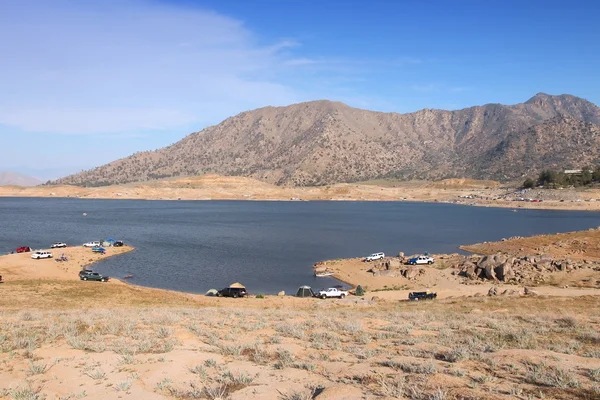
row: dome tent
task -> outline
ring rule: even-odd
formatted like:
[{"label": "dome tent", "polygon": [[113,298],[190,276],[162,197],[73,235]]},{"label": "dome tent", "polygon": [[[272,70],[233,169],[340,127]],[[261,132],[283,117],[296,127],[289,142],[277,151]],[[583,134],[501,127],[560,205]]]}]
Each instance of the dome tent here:
[{"label": "dome tent", "polygon": [[296,295],[296,297],[314,297],[314,293],[311,288],[312,287],[306,286],[302,286],[298,288]]}]

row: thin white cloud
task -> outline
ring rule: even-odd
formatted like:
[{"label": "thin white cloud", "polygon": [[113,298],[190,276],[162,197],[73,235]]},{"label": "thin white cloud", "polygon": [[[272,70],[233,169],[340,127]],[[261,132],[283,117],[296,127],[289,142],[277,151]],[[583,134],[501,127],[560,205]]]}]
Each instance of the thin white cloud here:
[{"label": "thin white cloud", "polygon": [[2,91],[0,95],[0,123],[27,131],[86,134],[139,130],[165,129],[225,117],[233,110],[271,104],[286,104],[300,99],[294,90],[268,78],[268,72],[281,66],[282,52],[298,45],[292,40],[283,40],[263,45],[240,21],[208,11],[163,5],[145,0],[124,0],[103,2],[101,6],[90,2],[31,0],[5,0],[0,7],[0,36],[12,39],[0,41]]},{"label": "thin white cloud", "polygon": [[295,58],[293,59],[285,60],[284,65],[291,66],[303,66],[310,65],[310,66],[319,64],[323,63],[323,61],[314,59],[306,58]]},{"label": "thin white cloud", "polygon": [[24,131],[35,132],[59,132],[63,134],[86,134],[143,130],[162,130],[187,124],[195,120],[194,116],[185,114],[176,110],[162,109],[137,109],[133,108],[123,109],[106,109],[102,108],[88,109],[78,107],[73,109],[51,108],[42,108],[36,109],[20,108],[9,111],[0,110],[0,119],[4,124],[18,127]]},{"label": "thin white cloud", "polygon": [[[101,2],[62,0],[0,0],[0,37],[11,39],[0,41],[0,124],[29,132],[70,134],[99,134],[161,130],[199,129],[241,111],[269,105],[282,105],[330,96],[333,100],[344,95],[358,83],[375,73],[422,62],[417,58],[399,57],[388,60],[371,60],[311,57],[303,57],[301,43],[286,37],[263,42],[239,20],[202,9],[169,5],[153,0],[108,0]],[[334,82],[325,90],[319,82]]]}]

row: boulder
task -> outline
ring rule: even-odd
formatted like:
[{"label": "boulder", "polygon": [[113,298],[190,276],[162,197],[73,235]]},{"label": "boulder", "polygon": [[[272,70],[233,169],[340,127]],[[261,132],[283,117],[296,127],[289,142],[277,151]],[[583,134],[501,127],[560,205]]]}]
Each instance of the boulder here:
[{"label": "boulder", "polygon": [[496,266],[506,262],[507,258],[505,255],[499,254],[494,254],[496,255],[491,255],[485,256],[480,259],[479,266],[483,267],[484,268],[488,265],[494,265]]},{"label": "boulder", "polygon": [[485,275],[486,279],[491,280],[497,280],[497,278],[494,270],[495,266],[494,264],[488,263],[485,268]]},{"label": "boulder", "polygon": [[375,302],[380,300],[382,299],[378,296],[373,296],[370,298],[372,299],[370,300]]},{"label": "boulder", "polygon": [[398,258],[404,258],[405,256],[406,255],[402,252],[399,252],[398,254]]},{"label": "boulder", "polygon": [[549,271],[553,269],[552,267],[552,263],[548,261],[538,261],[536,265],[537,269],[543,271]]},{"label": "boulder", "polygon": [[464,276],[470,279],[476,279],[477,277],[476,271],[477,267],[475,264],[469,261],[466,261],[461,264],[460,268],[461,270],[460,275]]},{"label": "boulder", "polygon": [[515,296],[519,295],[519,292],[513,289],[506,289],[500,294],[503,296]]},{"label": "boulder", "polygon": [[408,268],[404,270],[404,274],[403,274],[406,278],[410,280],[414,279],[420,274],[420,270],[417,268]]},{"label": "boulder", "polygon": [[497,296],[498,294],[498,289],[497,287],[494,287],[490,288],[488,292],[488,296]]},{"label": "boulder", "polygon": [[507,262],[508,258],[506,255],[502,254],[498,254],[494,255],[494,261],[496,265],[499,265],[503,264]]},{"label": "boulder", "polygon": [[285,296],[285,291],[280,291],[279,293],[278,291],[278,296]]},{"label": "boulder", "polygon": [[477,269],[478,268],[474,265],[470,266],[464,271],[465,276],[473,280],[478,278]]},{"label": "boulder", "polygon": [[390,270],[391,269],[399,269],[402,265],[402,264],[400,260],[396,258],[394,258],[387,260],[385,263],[386,269]]},{"label": "boulder", "polygon": [[478,278],[483,279],[485,279],[485,269],[478,267],[475,272]]},{"label": "boulder", "polygon": [[495,268],[494,267],[494,272],[497,278],[498,279],[502,281],[508,281],[514,277],[514,273],[512,269],[512,265],[507,262],[505,262],[499,266]]},{"label": "boulder", "polygon": [[538,292],[534,290],[527,287],[524,288],[524,293],[525,295],[534,296],[538,296],[539,294]]},{"label": "boulder", "polygon": [[529,255],[524,257],[524,260],[532,264],[535,264],[537,260],[536,261],[536,257],[532,255]]},{"label": "boulder", "polygon": [[479,260],[478,265],[481,268],[486,269],[484,268],[488,265],[494,265],[494,261],[493,256],[484,256]]}]

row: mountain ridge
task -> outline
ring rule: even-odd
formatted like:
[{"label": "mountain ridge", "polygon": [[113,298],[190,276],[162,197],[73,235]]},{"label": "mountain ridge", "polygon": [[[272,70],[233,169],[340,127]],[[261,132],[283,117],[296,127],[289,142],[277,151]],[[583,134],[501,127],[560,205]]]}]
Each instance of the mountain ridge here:
[{"label": "mountain ridge", "polygon": [[[213,173],[222,175],[245,176],[280,185],[320,185],[382,178],[438,180],[448,178],[464,178],[511,180],[554,164],[544,148],[529,145],[537,154],[533,169],[523,170],[528,154],[515,148],[519,135],[541,135],[529,129],[542,123],[546,132],[560,139],[552,145],[552,151],[559,152],[563,148],[588,154],[585,158],[593,160],[591,153],[599,151],[597,140],[588,140],[578,146],[584,134],[595,135],[596,131],[586,124],[600,126],[600,109],[589,101],[570,95],[550,95],[539,92],[524,103],[508,105],[493,103],[451,111],[426,109],[404,114],[380,112],[354,108],[340,102],[319,100],[278,107],[269,106],[240,113],[214,125],[188,135],[172,145],[154,151],[142,152],[84,172],[59,179],[53,183],[97,186],[148,180],[167,177]],[[484,157],[492,153],[495,166]],[[561,130],[568,129],[572,133],[565,135]],[[511,146],[505,146],[510,137]]]}]

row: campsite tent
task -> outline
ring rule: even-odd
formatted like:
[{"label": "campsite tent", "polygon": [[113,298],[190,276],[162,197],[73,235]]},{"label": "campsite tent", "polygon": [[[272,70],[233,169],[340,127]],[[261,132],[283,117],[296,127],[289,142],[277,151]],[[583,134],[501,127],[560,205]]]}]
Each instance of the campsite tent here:
[{"label": "campsite tent", "polygon": [[211,289],[206,292],[206,296],[217,296],[217,292],[219,292],[215,289]]},{"label": "campsite tent", "polygon": [[307,286],[301,286],[300,288],[299,286],[297,293],[296,292],[296,297],[313,297],[314,295],[313,291],[312,291],[311,287]]}]

